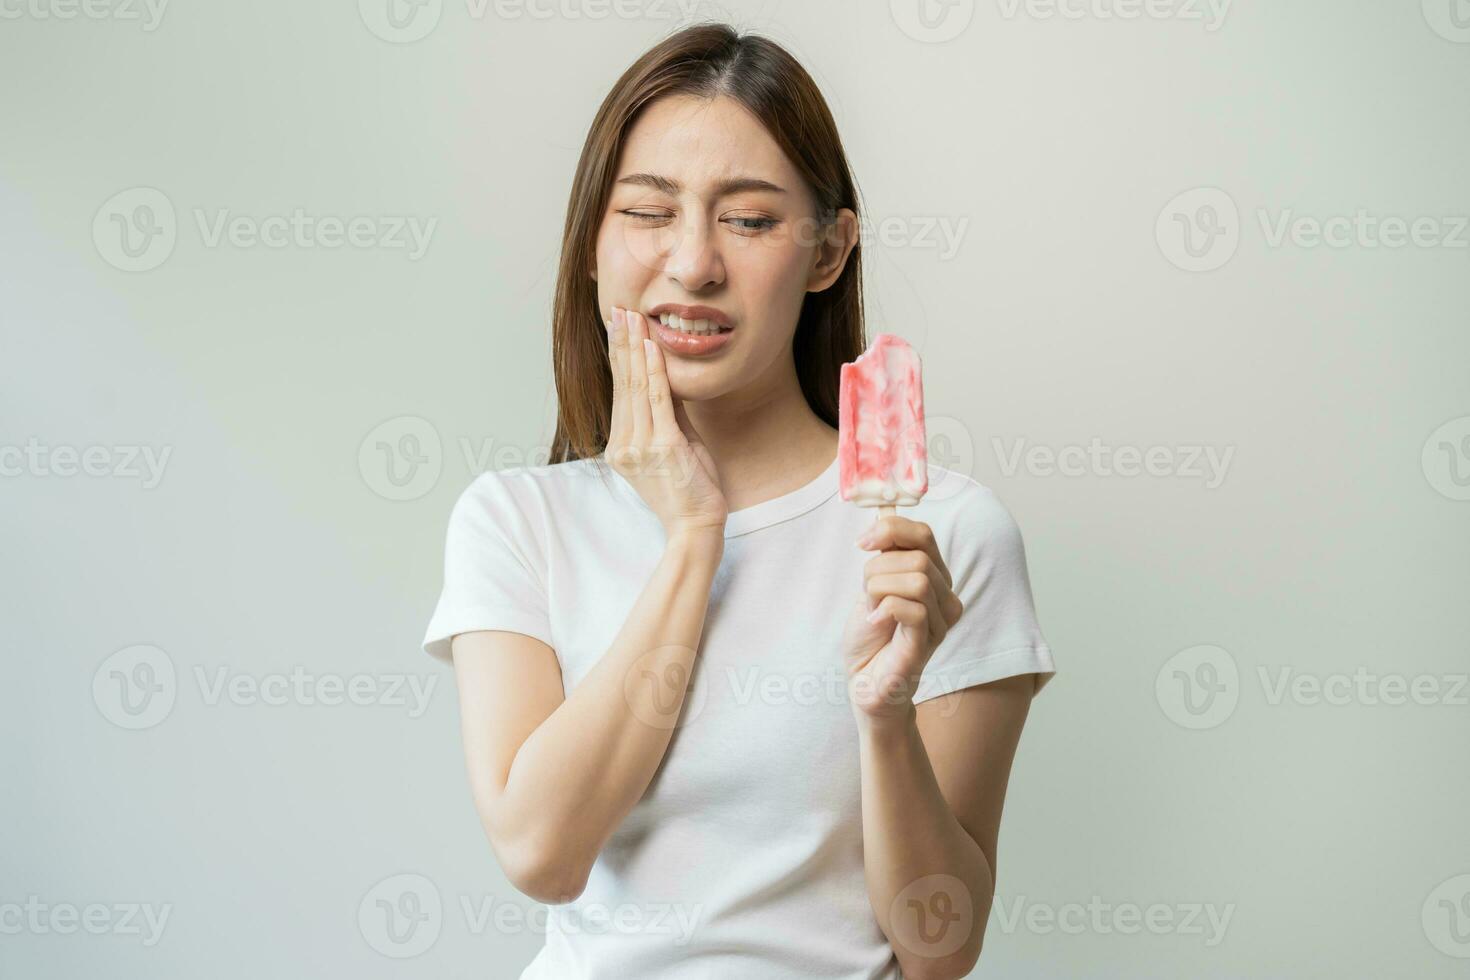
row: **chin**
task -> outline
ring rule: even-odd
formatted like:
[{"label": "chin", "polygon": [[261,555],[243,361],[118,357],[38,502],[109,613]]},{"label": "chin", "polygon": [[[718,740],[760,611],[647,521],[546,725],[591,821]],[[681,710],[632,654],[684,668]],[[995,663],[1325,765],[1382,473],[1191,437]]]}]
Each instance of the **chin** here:
[{"label": "chin", "polygon": [[670,389],[672,396],[682,401],[699,402],[713,399],[728,393],[734,386],[731,379],[724,376],[723,372],[715,371],[699,366],[672,365],[668,368]]}]

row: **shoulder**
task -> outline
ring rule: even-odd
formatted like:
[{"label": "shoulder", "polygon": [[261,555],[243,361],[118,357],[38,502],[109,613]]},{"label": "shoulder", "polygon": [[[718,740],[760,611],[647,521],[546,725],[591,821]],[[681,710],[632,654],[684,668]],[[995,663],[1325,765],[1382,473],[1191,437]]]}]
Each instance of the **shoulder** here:
[{"label": "shoulder", "polygon": [[929,489],[915,509],[914,518],[928,522],[941,543],[948,537],[955,541],[977,540],[1020,545],[1020,529],[1008,508],[993,490],[966,474],[930,463],[928,468]]},{"label": "shoulder", "polygon": [[460,493],[452,509],[449,520],[450,535],[477,537],[492,533],[514,538],[539,537],[554,517],[559,521],[591,512],[596,498],[606,499],[612,495],[607,476],[597,471],[607,469],[594,460],[570,460],[562,463],[486,470],[478,474]]},{"label": "shoulder", "polygon": [[605,492],[609,482],[597,460],[577,459],[554,464],[526,465],[481,471],[462,491],[455,505],[456,510],[481,511],[511,508],[524,512],[539,510],[564,503],[569,499]]}]

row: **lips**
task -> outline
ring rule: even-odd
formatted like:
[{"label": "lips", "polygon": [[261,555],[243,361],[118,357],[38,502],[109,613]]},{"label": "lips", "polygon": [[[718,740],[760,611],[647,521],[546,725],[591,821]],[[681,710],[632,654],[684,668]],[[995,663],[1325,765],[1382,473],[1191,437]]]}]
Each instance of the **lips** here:
[{"label": "lips", "polygon": [[658,344],[671,354],[696,357],[714,353],[727,345],[733,336],[733,330],[712,330],[706,333],[698,333],[681,331],[654,318],[651,322],[653,334]]}]

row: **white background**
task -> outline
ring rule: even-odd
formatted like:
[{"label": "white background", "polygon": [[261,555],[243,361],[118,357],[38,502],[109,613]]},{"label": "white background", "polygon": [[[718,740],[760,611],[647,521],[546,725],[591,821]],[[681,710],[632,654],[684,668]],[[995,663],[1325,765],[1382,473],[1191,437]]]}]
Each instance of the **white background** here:
[{"label": "white background", "polygon": [[[933,4],[927,29],[912,3],[804,1],[699,7],[787,44],[829,98],[863,194],[870,330],[902,333],[925,355],[926,399],[950,461],[995,489],[1023,527],[1039,613],[1061,671],[1033,708],[1006,802],[997,903],[977,977],[1461,977],[1470,953],[1470,787],[1466,767],[1470,615],[1470,323],[1470,179],[1470,25],[1463,0],[1241,2],[1213,12],[1203,2],[1155,3],[1131,20],[1107,0]],[[543,459],[551,435],[550,300],[572,171],[594,109],[627,63],[681,23],[677,5],[443,0],[394,29],[382,4],[264,2],[75,7],[63,0],[3,0],[0,39],[0,580],[6,683],[0,686],[0,974],[17,977],[515,977],[542,941],[534,922],[476,924],[483,904],[533,907],[504,881],[473,814],[462,769],[451,675],[417,650],[438,589],[448,507],[479,468]],[[282,248],[208,236],[222,211],[251,227],[299,209],[314,220],[364,217],[381,237],[397,216],[431,229],[425,249],[290,239]],[[50,908],[149,904],[171,910],[156,944],[117,925],[69,933],[19,918],[31,897]],[[1421,244],[1314,244],[1299,219],[1355,218],[1421,223]],[[1170,450],[1164,474],[1123,475],[1090,447]],[[142,662],[154,668],[152,716],[129,713],[118,692]],[[147,219],[163,233],[135,257],[123,253],[117,222]],[[1172,928],[1129,932],[1126,904],[1168,907]],[[387,935],[379,899],[405,910],[420,898],[420,930]],[[1217,479],[1186,464],[1192,446],[1229,461]],[[1214,946],[1206,913],[1184,926],[1188,907],[1231,912]],[[1393,677],[1437,696],[1393,705]],[[1179,233],[1188,226],[1213,245],[1191,257]],[[355,682],[365,703],[321,703]]]}]

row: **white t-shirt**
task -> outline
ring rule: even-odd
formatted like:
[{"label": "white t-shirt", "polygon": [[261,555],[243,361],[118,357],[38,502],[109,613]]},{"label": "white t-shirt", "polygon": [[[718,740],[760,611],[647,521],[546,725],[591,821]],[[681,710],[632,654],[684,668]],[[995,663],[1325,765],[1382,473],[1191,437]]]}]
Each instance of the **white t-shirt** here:
[{"label": "white t-shirt", "polygon": [[[722,562],[714,579],[693,680],[665,757],[648,789],[605,846],[579,899],[548,907],[546,944],[521,980],[722,980],[757,977],[763,980],[899,980],[898,964],[872,910],[864,882],[858,736],[846,688],[839,640],[870,557],[854,540],[877,514],[840,499],[836,458],[819,477],[793,491],[728,515]],[[485,472],[462,493],[448,523],[444,588],[423,642],[427,652],[448,662],[453,635],[474,630],[508,630],[540,638],[554,649],[569,694],[610,645],[660,558],[666,537],[656,517],[625,479],[599,461],[580,460],[548,466]],[[913,701],[1018,674],[1035,673],[1038,691],[1056,670],[1034,613],[1021,536],[1011,516],[990,490],[963,475],[930,464],[928,495],[897,513],[930,524],[966,609],[927,663]]]}]

